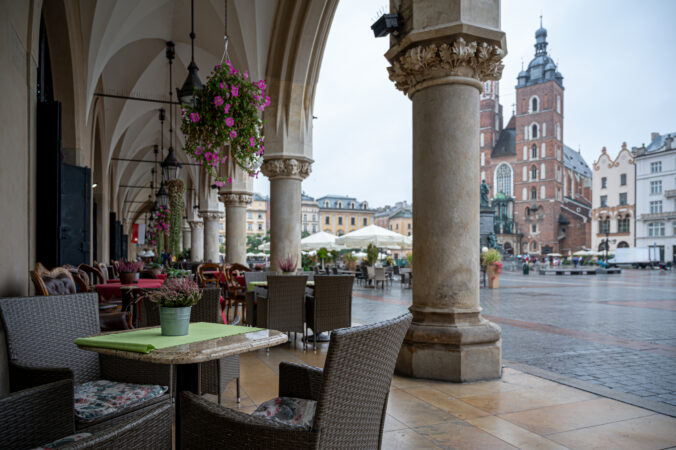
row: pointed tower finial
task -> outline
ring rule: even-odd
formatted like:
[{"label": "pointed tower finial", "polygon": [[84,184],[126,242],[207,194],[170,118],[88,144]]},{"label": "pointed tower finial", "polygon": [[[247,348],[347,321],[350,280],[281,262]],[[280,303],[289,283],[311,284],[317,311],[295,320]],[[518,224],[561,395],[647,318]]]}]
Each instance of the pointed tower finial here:
[{"label": "pointed tower finial", "polygon": [[542,18],[543,18],[542,14],[540,14],[540,28],[542,28]]}]

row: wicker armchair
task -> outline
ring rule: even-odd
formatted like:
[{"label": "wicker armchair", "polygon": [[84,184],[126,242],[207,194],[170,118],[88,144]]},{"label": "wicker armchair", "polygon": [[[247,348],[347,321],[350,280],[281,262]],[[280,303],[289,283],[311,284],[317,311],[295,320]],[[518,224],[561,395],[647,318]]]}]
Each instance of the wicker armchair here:
[{"label": "wicker armchair", "polygon": [[103,283],[107,283],[110,277],[109,276],[108,268],[105,263],[101,262],[102,263],[95,263],[95,267],[97,267],[100,271],[104,279]]},{"label": "wicker armchair", "polygon": [[[73,381],[67,379],[19,391],[0,399],[0,440],[3,448],[33,448],[47,444],[75,433],[73,405]],[[131,449],[171,448],[172,438],[172,405],[168,397],[161,402],[151,407],[88,429],[92,435],[79,440],[72,444],[57,447],[61,449],[77,448],[82,449],[119,448]]]},{"label": "wicker armchair", "polygon": [[335,330],[332,334],[324,369],[292,363],[281,363],[279,367],[279,396],[317,400],[317,406],[311,430],[249,415],[232,409],[221,408],[189,392],[181,393],[180,423],[181,429],[181,447],[185,449],[217,448],[226,446],[251,449],[294,448],[377,448],[381,445],[389,391],[395,364],[403,339],[412,319],[410,313],[391,320],[366,326]]},{"label": "wicker armchair", "polygon": [[[101,355],[78,348],[74,343],[75,338],[99,334],[98,298],[95,293],[42,297],[0,298],[0,311],[6,335],[9,364],[10,390],[15,391],[63,379],[72,379],[77,384],[101,379],[132,383],[170,385],[170,367]],[[144,409],[164,399],[165,395],[123,410],[117,416],[123,416],[135,410]],[[116,417],[106,416],[96,421],[79,424],[79,430]]]},{"label": "wicker armchair", "polygon": [[257,295],[257,322],[256,326],[288,332],[299,332],[304,333],[305,313],[305,289],[308,277],[300,276],[269,275],[267,279],[268,283],[267,296]]},{"label": "wicker armchair", "polygon": [[[240,403],[240,365],[239,354],[203,363],[199,365],[201,393],[207,393],[217,395],[219,404],[221,404],[222,393],[232,380],[236,380],[237,402]],[[207,288],[201,290],[203,295],[201,300],[192,307],[190,322],[201,322],[222,323],[220,303],[220,288]],[[142,300],[142,308],[143,326],[160,326],[159,310],[156,304],[147,300]]]},{"label": "wicker armchair", "polygon": [[315,284],[313,297],[308,297],[306,304],[306,319],[307,327],[312,329],[314,340],[314,346],[316,350],[316,337],[318,333],[351,326],[352,298],[352,290],[354,282],[354,277],[341,275],[337,276],[318,276],[314,276]]},{"label": "wicker armchair", "polygon": [[98,284],[104,284],[105,280],[104,276],[100,269],[94,267],[87,264],[79,264],[78,269],[91,276],[90,284],[91,284],[93,289],[93,285]]}]

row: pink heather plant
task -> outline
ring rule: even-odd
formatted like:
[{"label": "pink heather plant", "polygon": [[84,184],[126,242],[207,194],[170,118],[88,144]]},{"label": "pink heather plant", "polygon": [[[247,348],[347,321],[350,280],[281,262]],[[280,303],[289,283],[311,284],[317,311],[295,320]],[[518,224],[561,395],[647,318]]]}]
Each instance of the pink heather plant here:
[{"label": "pink heather plant", "polygon": [[187,307],[194,306],[201,299],[202,295],[196,282],[186,278],[167,278],[161,288],[149,294],[147,298],[163,307]]},{"label": "pink heather plant", "polygon": [[139,261],[140,262],[130,261],[125,261],[124,259],[120,259],[117,264],[118,272],[123,273],[136,273],[142,270],[144,266],[144,263]]},{"label": "pink heather plant", "polygon": [[293,257],[289,256],[278,261],[278,265],[281,270],[286,273],[292,272],[296,272],[295,271],[297,267],[297,262]]}]

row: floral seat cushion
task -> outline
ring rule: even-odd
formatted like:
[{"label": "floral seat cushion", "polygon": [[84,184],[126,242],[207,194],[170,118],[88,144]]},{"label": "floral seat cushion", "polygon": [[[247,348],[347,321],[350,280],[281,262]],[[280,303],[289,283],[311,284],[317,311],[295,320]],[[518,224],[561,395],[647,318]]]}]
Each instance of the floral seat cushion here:
[{"label": "floral seat cushion", "polygon": [[289,425],[299,426],[306,429],[311,429],[316,409],[316,401],[289,397],[277,397],[262,403],[251,415],[255,417],[261,417],[269,419]]},{"label": "floral seat cushion", "polygon": [[92,436],[92,433],[80,433],[64,437],[44,445],[36,448],[33,450],[44,450],[57,448],[61,446],[75,442],[88,437]]},{"label": "floral seat cushion", "polygon": [[123,410],[163,395],[169,389],[165,386],[155,385],[143,385],[102,380],[98,380],[76,385],[74,391],[76,420],[80,422],[87,422],[97,420],[109,415],[117,413]]}]

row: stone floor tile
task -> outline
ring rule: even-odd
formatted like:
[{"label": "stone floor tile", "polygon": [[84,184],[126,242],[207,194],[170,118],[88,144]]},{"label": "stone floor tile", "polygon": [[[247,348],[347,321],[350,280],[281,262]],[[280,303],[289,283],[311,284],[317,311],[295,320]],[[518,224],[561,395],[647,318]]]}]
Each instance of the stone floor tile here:
[{"label": "stone floor tile", "polygon": [[391,389],[388,402],[387,413],[402,423],[409,427],[414,427],[435,424],[455,419],[455,417],[412,395],[396,388]]},{"label": "stone floor tile", "polygon": [[407,428],[407,426],[393,417],[389,414],[386,414],[386,418],[384,426],[384,430],[385,432],[399,430]]},{"label": "stone floor tile", "polygon": [[405,390],[410,394],[460,419],[467,419],[489,415],[489,413],[453,397],[434,389],[428,388],[417,388]]},{"label": "stone floor tile", "polygon": [[556,386],[521,390],[463,398],[463,401],[492,414],[499,414],[527,410],[592,399],[597,398],[597,396],[586,392],[560,385]]},{"label": "stone floor tile", "polygon": [[512,449],[517,448],[498,438],[466,422],[460,421],[448,421],[440,424],[415,428],[415,430],[443,448],[464,449],[489,449],[493,450]]},{"label": "stone floor tile", "polygon": [[429,385],[430,387],[448,394],[456,398],[461,398],[493,393],[514,391],[525,388],[523,386],[515,383],[511,383],[504,380],[499,380],[497,381],[493,381],[469,383],[460,383],[440,382]]},{"label": "stone floor tile", "polygon": [[647,450],[668,448],[676,445],[676,419],[667,416],[657,415],[653,415],[645,417],[591,427],[549,435],[549,438],[566,446],[573,450],[602,449],[629,450]]},{"label": "stone floor tile", "polygon": [[545,435],[625,420],[654,414],[653,412],[610,399],[601,398],[597,399],[559,405],[500,415],[501,418],[541,435]]},{"label": "stone floor tile", "polygon": [[411,429],[405,429],[401,430],[383,432],[383,437],[382,448],[387,450],[422,449],[437,449],[441,448],[428,439]]},{"label": "stone floor tile", "polygon": [[487,416],[468,420],[467,422],[499,438],[508,443],[521,449],[554,450],[565,450],[565,447],[539,435],[511,423],[496,416]]}]

